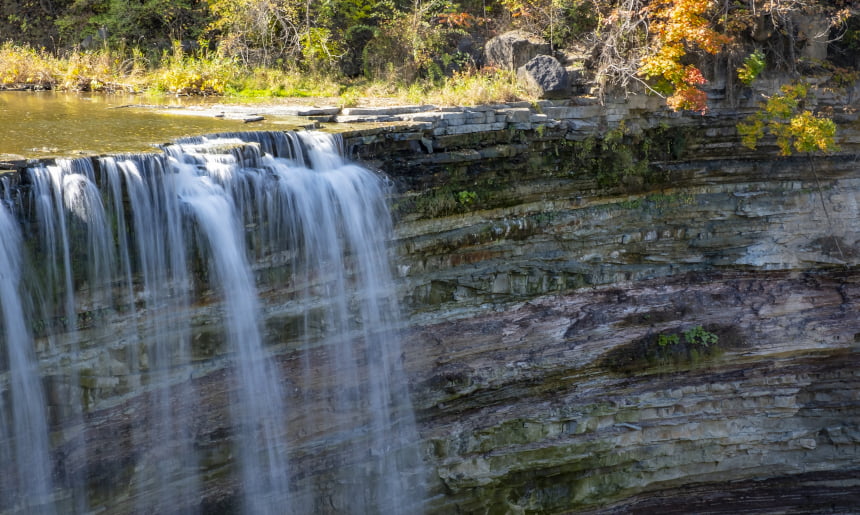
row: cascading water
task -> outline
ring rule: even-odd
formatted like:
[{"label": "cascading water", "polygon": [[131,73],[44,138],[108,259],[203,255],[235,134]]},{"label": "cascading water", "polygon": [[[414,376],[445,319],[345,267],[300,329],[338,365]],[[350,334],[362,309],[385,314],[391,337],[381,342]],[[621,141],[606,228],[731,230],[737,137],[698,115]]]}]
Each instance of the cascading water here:
[{"label": "cascading water", "polygon": [[14,220],[4,205],[0,204],[0,301],[5,351],[2,382],[0,386],[0,472],[0,486],[3,494],[0,498],[0,510],[11,510],[29,513],[54,513],[51,497],[52,491],[52,476],[47,418],[45,412],[45,399],[39,375],[32,338],[26,325],[21,297],[18,290],[21,276],[21,237]]},{"label": "cascading water", "polygon": [[[39,363],[50,371],[51,429],[57,443],[43,461],[53,464],[58,486],[47,485],[33,495],[53,497],[58,511],[167,512],[241,511],[247,513],[420,513],[424,496],[424,473],[397,340],[398,310],[385,244],[391,232],[384,177],[342,160],[336,137],[321,134],[242,133],[178,141],[161,154],[120,156],[64,161],[31,169],[29,194],[18,194],[19,218],[30,242],[29,296],[40,344]],[[17,339],[6,322],[6,349]],[[36,431],[48,442],[48,425]],[[0,511],[18,512],[18,507],[0,505]],[[39,386],[43,380],[34,372],[30,381]]]}]

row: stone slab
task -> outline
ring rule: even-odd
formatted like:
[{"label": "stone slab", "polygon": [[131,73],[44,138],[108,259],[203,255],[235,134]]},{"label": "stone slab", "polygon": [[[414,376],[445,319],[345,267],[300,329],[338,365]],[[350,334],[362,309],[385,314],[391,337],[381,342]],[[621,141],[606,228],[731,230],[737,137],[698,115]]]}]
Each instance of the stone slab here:
[{"label": "stone slab", "polygon": [[355,116],[359,115],[370,116],[389,116],[413,113],[432,111],[436,109],[436,106],[430,105],[413,105],[409,106],[377,107],[364,107],[346,108],[341,111],[341,114],[347,116]]},{"label": "stone slab", "polygon": [[401,121],[400,119],[392,115],[339,115],[335,117],[334,121],[338,123],[375,123]]},{"label": "stone slab", "polygon": [[335,115],[339,114],[341,112],[341,108],[336,106],[324,107],[313,107],[297,106],[293,107],[279,108],[274,111],[280,114],[295,116],[312,116]]}]

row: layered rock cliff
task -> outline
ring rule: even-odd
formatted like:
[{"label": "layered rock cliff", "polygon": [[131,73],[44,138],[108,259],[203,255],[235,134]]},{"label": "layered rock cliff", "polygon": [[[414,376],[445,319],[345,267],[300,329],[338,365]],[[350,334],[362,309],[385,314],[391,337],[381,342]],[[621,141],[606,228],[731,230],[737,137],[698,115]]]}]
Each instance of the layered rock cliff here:
[{"label": "layered rock cliff", "polygon": [[[377,135],[378,148],[347,136],[357,153],[392,175],[401,193],[394,201],[398,215],[398,263],[410,312],[405,354],[428,455],[441,482],[431,513],[698,512],[719,513],[852,512],[858,504],[857,484],[860,480],[858,258],[860,181],[856,171],[857,136],[851,115],[840,116],[841,152],[828,157],[778,157],[772,145],[750,151],[739,144],[735,124],[744,113],[729,108],[704,117],[677,117],[629,107],[637,101],[625,103],[620,129],[612,106],[575,121],[520,132],[513,130],[425,138],[432,142],[397,153],[394,136]],[[581,105],[544,105],[544,111],[583,110]]]},{"label": "layered rock cliff", "polygon": [[[852,512],[860,502],[860,353],[860,274],[860,179],[855,171],[859,137],[851,109],[837,111],[841,151],[830,156],[778,157],[772,141],[751,152],[740,145],[735,125],[745,111],[719,108],[706,117],[669,114],[645,96],[602,105],[592,99],[448,110],[406,110],[377,125],[344,132],[345,147],[357,159],[384,172],[391,180],[396,233],[393,256],[405,312],[403,352],[431,484],[425,507],[428,513],[709,512]],[[81,328],[63,349],[38,341],[52,421],[62,420],[76,399],[83,399],[85,432],[56,443],[57,469],[89,478],[88,506],[119,514],[158,502],[146,493],[159,461],[139,445],[135,431],[150,416],[145,399],[152,387],[145,373],[136,373],[129,363],[147,358],[142,348],[121,337],[128,323],[121,308],[105,315],[81,305],[78,316]],[[192,312],[194,373],[173,382],[192,381],[205,395],[193,415],[187,440],[204,454],[202,500],[188,501],[208,512],[235,512],[237,488],[231,476],[233,427],[227,418],[224,337],[217,328],[222,309],[212,291],[200,291]],[[285,374],[301,374],[302,354],[323,352],[299,334],[298,325],[323,326],[290,303],[291,292],[268,284],[286,273],[274,258],[254,265],[266,315],[264,338],[279,353]],[[332,474],[325,454],[333,445],[320,433],[295,436],[299,469],[306,476]],[[81,451],[82,438],[92,443],[89,454]],[[833,98],[833,105],[850,104],[850,98]]]}]

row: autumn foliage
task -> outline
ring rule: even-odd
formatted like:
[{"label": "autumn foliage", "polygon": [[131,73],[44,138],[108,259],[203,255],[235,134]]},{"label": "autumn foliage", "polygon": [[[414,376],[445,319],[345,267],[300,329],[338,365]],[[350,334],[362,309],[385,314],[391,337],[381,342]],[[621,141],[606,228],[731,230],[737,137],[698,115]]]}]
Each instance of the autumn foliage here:
[{"label": "autumn foliage", "polygon": [[698,49],[709,54],[718,54],[723,46],[731,42],[731,38],[716,31],[706,16],[715,3],[711,0],[665,0],[649,7],[652,21],[650,28],[655,43],[655,51],[641,62],[640,73],[647,78],[656,80],[655,90],[668,95],[667,104],[675,110],[689,110],[705,113],[707,109],[707,94],[699,87],[707,82],[697,66],[683,63],[689,51]]},{"label": "autumn foliage", "polygon": [[835,141],[836,125],[830,118],[818,116],[803,107],[809,93],[807,85],[803,83],[783,85],[779,93],[768,98],[759,111],[751,115],[743,122],[737,125],[745,147],[755,149],[759,141],[768,133],[774,136],[781,155],[788,156],[795,151],[808,153],[818,151],[827,153],[838,149]]}]

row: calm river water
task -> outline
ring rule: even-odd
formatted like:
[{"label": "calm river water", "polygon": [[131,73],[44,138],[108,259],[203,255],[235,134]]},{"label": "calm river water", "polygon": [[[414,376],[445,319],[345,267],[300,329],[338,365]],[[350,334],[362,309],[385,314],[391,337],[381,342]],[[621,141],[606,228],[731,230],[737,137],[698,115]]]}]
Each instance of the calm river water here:
[{"label": "calm river water", "polygon": [[[154,99],[140,96],[119,95],[5,91],[0,93],[0,160],[27,157],[65,156],[144,151],[155,145],[168,142],[179,137],[229,131],[258,130],[283,130],[292,128],[289,121],[272,119],[247,125],[241,120],[179,114],[172,107],[184,107],[216,103],[217,99]],[[124,106],[155,105],[159,108]]]}]

